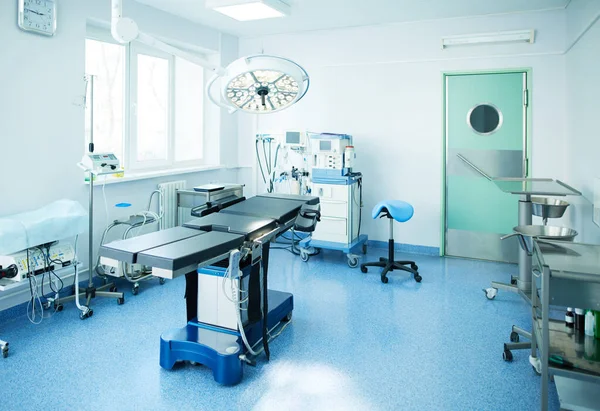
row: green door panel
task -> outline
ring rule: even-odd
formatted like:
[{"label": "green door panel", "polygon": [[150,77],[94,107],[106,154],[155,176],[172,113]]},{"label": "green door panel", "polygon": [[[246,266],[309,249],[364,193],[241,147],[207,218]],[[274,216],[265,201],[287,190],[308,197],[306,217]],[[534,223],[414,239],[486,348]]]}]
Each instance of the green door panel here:
[{"label": "green door panel", "polygon": [[[491,177],[523,177],[523,152],[526,120],[524,98],[526,78],[524,73],[501,73],[495,74],[453,75],[446,77],[446,223],[445,248],[448,255],[504,261],[512,261],[516,252],[499,240],[501,235],[511,233],[514,226],[518,225],[518,197],[504,193],[491,182],[459,159],[458,153]],[[472,115],[477,121],[474,126],[483,132],[475,131],[469,120],[470,113],[477,107],[484,105]]]},{"label": "green door panel", "polygon": [[[449,176],[448,183],[448,202],[451,207],[448,217],[447,224],[448,229],[455,229],[502,234],[510,233],[516,224],[516,217],[518,213],[518,201],[515,201],[516,196],[502,192],[494,183],[484,178],[472,178],[465,176]],[[508,208],[502,212],[488,213],[489,209],[496,210],[499,204]],[[474,212],[474,210],[481,210],[484,212]]]}]

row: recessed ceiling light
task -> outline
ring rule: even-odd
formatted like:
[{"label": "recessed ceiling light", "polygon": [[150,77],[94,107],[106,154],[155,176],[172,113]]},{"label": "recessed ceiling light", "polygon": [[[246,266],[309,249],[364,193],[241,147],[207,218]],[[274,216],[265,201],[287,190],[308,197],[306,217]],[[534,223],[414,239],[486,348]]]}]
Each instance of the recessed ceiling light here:
[{"label": "recessed ceiling light", "polygon": [[206,7],[212,9],[236,20],[241,21],[246,21],[282,17],[290,14],[291,9],[289,5],[279,0],[206,0]]}]

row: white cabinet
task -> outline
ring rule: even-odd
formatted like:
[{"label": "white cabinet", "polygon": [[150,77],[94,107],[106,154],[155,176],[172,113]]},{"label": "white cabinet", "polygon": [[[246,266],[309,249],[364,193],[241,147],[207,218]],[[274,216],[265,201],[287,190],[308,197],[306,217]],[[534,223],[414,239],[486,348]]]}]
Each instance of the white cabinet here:
[{"label": "white cabinet", "polygon": [[359,228],[360,196],[357,180],[350,185],[326,184],[313,183],[313,195],[320,197],[321,211],[321,221],[317,224],[316,229],[312,236],[314,240],[333,242],[337,243],[348,244],[355,240],[358,235]]}]

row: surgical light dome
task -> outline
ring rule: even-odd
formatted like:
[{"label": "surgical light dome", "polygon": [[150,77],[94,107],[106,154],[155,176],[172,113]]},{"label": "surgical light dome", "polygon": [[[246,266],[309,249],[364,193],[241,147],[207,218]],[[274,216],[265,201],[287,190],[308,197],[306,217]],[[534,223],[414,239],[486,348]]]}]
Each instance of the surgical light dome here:
[{"label": "surgical light dome", "polygon": [[308,90],[310,81],[307,72],[296,63],[288,59],[276,56],[264,55],[253,55],[236,60],[228,66],[223,74],[216,74],[208,83],[207,90],[209,97],[215,104],[219,104],[211,91],[213,86],[217,80],[221,78],[221,96],[231,111],[241,110],[248,113],[260,114],[273,113],[289,107],[301,99]]},{"label": "surgical light dome", "polygon": [[[115,40],[122,44],[138,41],[147,45],[180,57],[210,70],[215,73],[207,84],[206,92],[210,100],[215,104],[232,112],[239,110],[255,114],[262,114],[273,113],[289,107],[300,100],[308,90],[310,81],[307,72],[298,64],[288,59],[282,57],[266,55],[254,55],[241,58],[233,62],[226,68],[216,66],[206,59],[175,47],[139,30],[135,21],[122,15],[122,0],[111,0],[111,33]],[[220,98],[216,98],[212,91],[217,80],[221,80]]]}]

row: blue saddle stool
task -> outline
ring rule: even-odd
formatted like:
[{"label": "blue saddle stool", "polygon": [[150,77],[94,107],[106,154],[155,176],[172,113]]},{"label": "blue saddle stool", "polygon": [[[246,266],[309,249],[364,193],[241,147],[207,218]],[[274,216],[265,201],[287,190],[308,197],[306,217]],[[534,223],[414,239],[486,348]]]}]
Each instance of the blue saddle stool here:
[{"label": "blue saddle stool", "polygon": [[387,217],[389,221],[389,231],[388,254],[388,258],[381,258],[376,262],[368,262],[361,265],[361,271],[367,274],[367,267],[380,267],[384,269],[381,272],[381,282],[388,283],[387,273],[391,271],[396,270],[402,270],[413,274],[415,282],[421,282],[422,278],[418,272],[418,267],[414,261],[394,261],[394,248],[393,225],[394,220],[402,223],[410,220],[414,213],[414,209],[411,204],[397,200],[384,200],[379,203],[373,208],[372,215],[373,219]]}]

